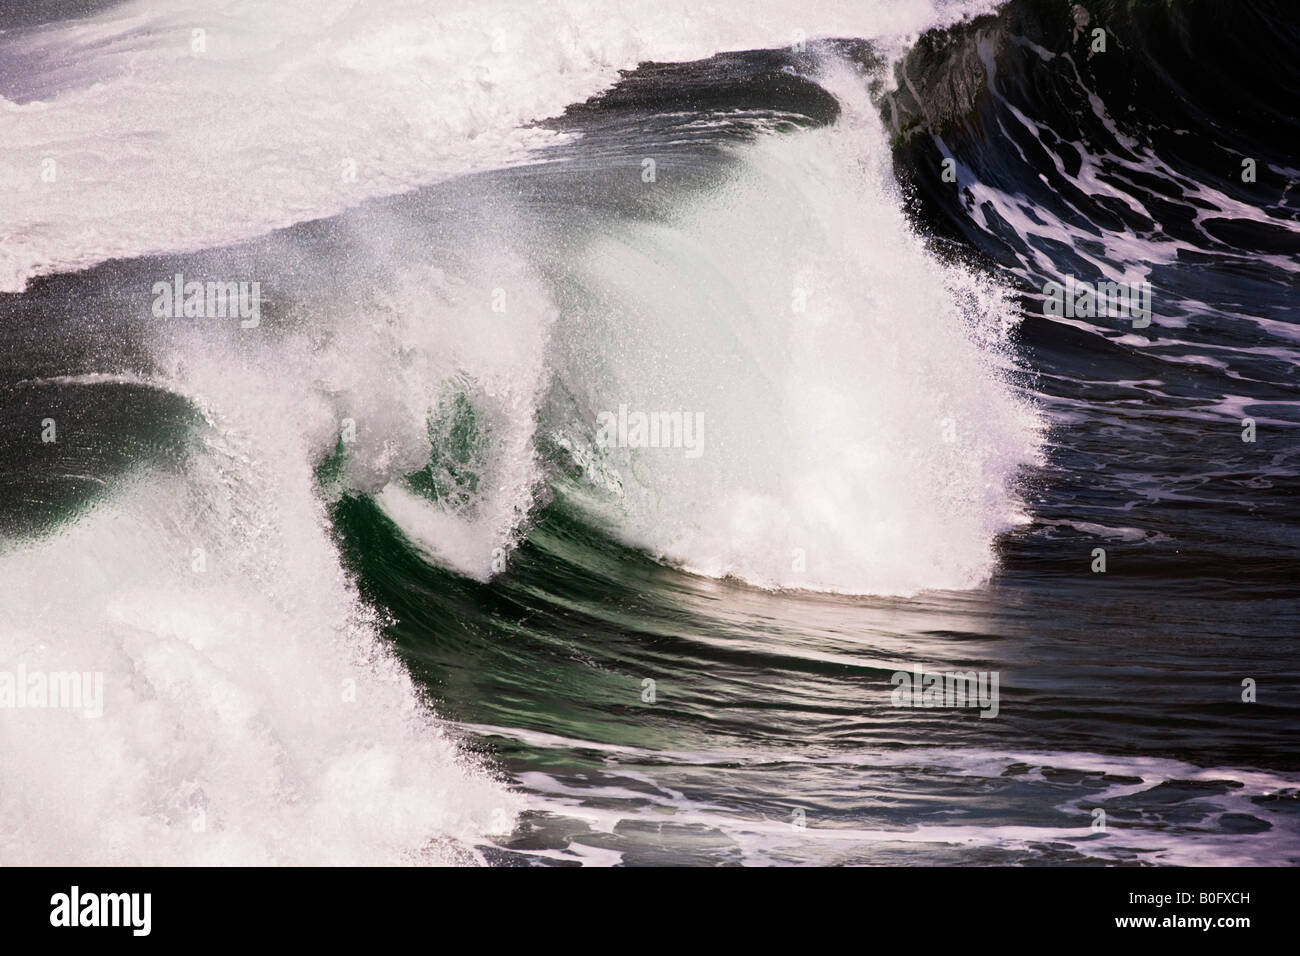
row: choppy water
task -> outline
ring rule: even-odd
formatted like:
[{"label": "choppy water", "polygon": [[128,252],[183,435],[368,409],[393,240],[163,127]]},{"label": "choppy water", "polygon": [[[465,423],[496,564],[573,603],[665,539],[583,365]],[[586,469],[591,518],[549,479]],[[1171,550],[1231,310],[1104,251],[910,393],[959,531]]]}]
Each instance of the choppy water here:
[{"label": "choppy water", "polygon": [[[1290,863],[1300,857],[1297,348],[1296,27],[1280,4],[974,3],[873,2],[854,12],[772,3],[706,20],[688,7],[612,15],[604,6],[439,5],[155,4],[139,1],[39,15],[35,5],[0,23],[1,172],[0,321],[1,667],[104,674],[103,717],[33,707],[0,710],[0,862],[983,863]],[[997,709],[895,707],[895,674],[916,669],[997,674]],[[1126,317],[1044,315],[1045,282],[1147,282],[1150,325]],[[159,317],[157,287],[181,281],[260,282],[254,320]],[[598,422],[621,408],[700,415],[692,447],[601,447]]]}]

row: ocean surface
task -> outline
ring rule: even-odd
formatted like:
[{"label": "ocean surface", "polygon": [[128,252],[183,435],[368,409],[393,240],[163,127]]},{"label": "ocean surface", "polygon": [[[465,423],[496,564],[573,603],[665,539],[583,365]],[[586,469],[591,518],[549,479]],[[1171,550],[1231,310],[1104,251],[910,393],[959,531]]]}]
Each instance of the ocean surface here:
[{"label": "ocean surface", "polygon": [[[0,697],[0,864],[366,864],[1260,865],[1300,863],[1300,50],[1300,17],[1282,0],[691,2],[312,0],[23,0],[0,9],[0,673],[101,675],[102,713]],[[998,682],[985,706],[921,706],[899,683],[952,671]],[[1094,308],[1073,290],[1102,282],[1133,292]],[[208,283],[240,289],[217,310]],[[638,444],[636,419],[664,422]]]}]

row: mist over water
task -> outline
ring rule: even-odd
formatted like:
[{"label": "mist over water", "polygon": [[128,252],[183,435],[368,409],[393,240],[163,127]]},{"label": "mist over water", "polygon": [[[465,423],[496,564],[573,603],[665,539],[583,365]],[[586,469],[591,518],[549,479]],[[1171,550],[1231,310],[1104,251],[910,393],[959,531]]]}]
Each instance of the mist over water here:
[{"label": "mist over water", "polygon": [[604,512],[629,543],[698,573],[733,576],[757,585],[882,594],[978,584],[992,571],[992,540],[1021,514],[1012,486],[1019,468],[1036,462],[1040,430],[1031,403],[1011,385],[1009,331],[1016,320],[1004,291],[988,279],[935,259],[907,224],[892,172],[886,136],[866,93],[863,75],[832,59],[819,82],[837,96],[842,111],[834,125],[729,148],[727,180],[659,222],[616,224],[576,258],[584,300],[565,310],[562,381],[579,407],[570,442],[579,446],[597,412],[622,399],[641,409],[687,409],[702,415],[708,448],[698,457],[631,450],[603,456],[602,470],[619,475],[619,494]]},{"label": "mist over water", "polygon": [[[8,185],[0,260],[0,405],[8,466],[0,489],[1,668],[103,673],[103,717],[47,708],[0,712],[2,863],[1282,863],[1296,859],[1295,497],[1294,265],[1276,231],[1295,235],[1294,212],[1209,180],[1092,90],[1060,5],[895,2],[714,11],[488,4],[174,4],[129,0],[79,18],[0,32],[0,178]],[[1037,290],[1064,274],[1154,280],[1157,307],[1151,330],[1044,316]],[[894,706],[891,676],[915,668],[1000,674],[998,714]],[[259,282],[259,320],[157,317],[152,289],[180,274],[183,282]],[[691,416],[698,450],[601,442],[598,421],[621,411]],[[1030,67],[1095,108],[1096,127],[1079,132],[1024,92]],[[1232,216],[1236,246],[1152,199],[1144,168],[1177,183],[1196,223]],[[943,99],[956,61],[984,70],[969,103]],[[1037,151],[1060,150],[1055,197],[1037,196]],[[1234,285],[1197,285],[1189,255]],[[958,184],[932,179],[942,157],[957,158]],[[1263,430],[1258,446],[1240,441],[1242,416]],[[1259,703],[1241,702],[1242,677],[1259,681]],[[1268,177],[1296,174],[1261,154]]]}]

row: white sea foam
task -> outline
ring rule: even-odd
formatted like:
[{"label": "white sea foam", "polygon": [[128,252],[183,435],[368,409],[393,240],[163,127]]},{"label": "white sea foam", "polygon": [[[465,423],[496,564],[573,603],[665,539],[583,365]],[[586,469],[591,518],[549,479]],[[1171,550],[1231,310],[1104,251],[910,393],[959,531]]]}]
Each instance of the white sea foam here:
[{"label": "white sea foam", "polygon": [[[1182,866],[1244,866],[1294,863],[1300,850],[1300,832],[1283,806],[1300,781],[1294,774],[1235,767],[1204,768],[1169,759],[1075,752],[991,751],[978,748],[915,748],[900,752],[851,751],[830,756],[778,755],[787,774],[824,773],[865,795],[853,815],[841,807],[807,810],[806,827],[793,827],[783,789],[765,810],[753,798],[733,803],[721,789],[701,798],[680,784],[702,768],[741,773],[748,767],[770,768],[776,757],[763,749],[671,752],[596,744],[511,728],[474,725],[475,733],[520,741],[535,749],[593,749],[605,755],[601,774],[594,779],[561,778],[539,771],[524,774],[529,811],[579,822],[601,837],[594,839],[571,827],[576,835],[566,847],[536,853],[544,858],[598,865],[621,862],[645,849],[637,840],[638,823],[653,828],[658,849],[675,834],[711,833],[718,856],[750,865],[825,864],[828,859],[843,862],[904,862],[918,849],[986,860],[990,848],[1023,858],[1049,847],[1095,860]],[[1051,824],[966,822],[954,808],[952,820],[914,824],[889,819],[898,794],[917,795],[919,769],[942,780],[945,791],[960,782],[1004,780],[1011,771],[1024,787],[1046,790],[1062,822]],[[1199,787],[1181,799],[1196,806],[1195,821],[1176,828],[1160,815],[1175,806],[1165,789],[1188,784],[1221,784],[1220,790]],[[1100,831],[1094,828],[1097,807],[1144,808],[1138,819]],[[1259,819],[1270,826],[1268,847],[1261,850],[1258,834],[1233,832],[1230,820]],[[1109,774],[1105,787],[1084,786],[1073,792],[1061,786],[1062,769],[1096,778]],[[663,772],[664,762],[683,771],[680,775]]]},{"label": "white sea foam", "polygon": [[[636,4],[607,0],[539,4],[529,0],[340,0],[328,4],[310,0],[129,0],[92,18],[0,37],[0,175],[5,202],[0,211],[0,291],[20,291],[31,276],[133,255],[215,245],[342,210],[372,196],[393,194],[469,171],[517,163],[557,134],[522,127],[597,93],[642,60],[673,61],[704,57],[721,50],[789,45],[797,36],[898,37],[990,8],[989,0],[879,0],[857,3],[768,0],[702,8],[689,0]],[[201,29],[203,52],[193,49]]]},{"label": "white sea foam", "polygon": [[840,98],[843,114],[835,125],[740,147],[738,171],[728,186],[681,210],[670,224],[633,224],[598,242],[573,264],[596,301],[613,305],[563,322],[558,331],[572,354],[601,356],[560,370],[570,393],[584,397],[593,424],[596,411],[620,405],[702,412],[709,438],[698,460],[649,449],[606,449],[623,487],[610,518],[631,542],[700,573],[738,577],[765,586],[889,594],[978,585],[991,572],[995,534],[1010,527],[1021,510],[1013,489],[1018,470],[1038,460],[1039,419],[1003,378],[1004,322],[1014,311],[997,287],[934,257],[908,225],[892,174],[887,137],[858,77],[833,66],[822,82]]},{"label": "white sea foam", "polygon": [[[906,228],[885,168],[884,137],[858,102],[852,122],[752,148],[742,177],[659,235],[652,226],[588,250],[587,281],[612,288],[655,336],[703,328],[689,359],[662,378],[649,363],[549,366],[555,336],[580,336],[583,317],[559,316],[524,250],[466,251],[462,271],[410,253],[360,307],[354,289],[307,304],[309,324],[248,330],[161,323],[152,347],[165,386],[194,400],[209,422],[186,460],[121,484],[79,521],[42,540],[14,543],[0,558],[7,599],[0,644],[5,662],[104,673],[104,717],[90,721],[48,710],[1,713],[0,863],[323,863],[474,859],[473,844],[514,820],[516,801],[442,734],[343,570],[311,472],[352,418],[358,437],[346,450],[347,484],[371,492],[420,549],[459,572],[484,579],[516,538],[539,478],[532,445],[541,395],[555,373],[588,394],[655,389],[710,411],[708,472],[648,468],[633,477],[620,519],[628,539],[708,573],[735,573],[763,583],[879,591],[972,584],[989,569],[991,536],[1015,508],[1006,480],[1034,452],[1034,416],[1011,401],[978,340],[997,307],[997,293],[932,260]],[[810,36],[907,33],[976,8],[917,0],[854,5],[761,3],[702,12],[693,4],[370,3],[134,2],[85,21],[4,37],[0,45],[45,72],[3,82],[15,99],[0,102],[0,182],[4,187],[0,289],[20,290],[30,276],[123,256],[223,243],[473,169],[516,162],[548,135],[518,128],[604,88],[622,67]],[[428,415],[449,392],[467,393],[491,439],[472,507],[460,510],[413,497],[397,480],[429,460]],[[845,208],[850,275],[811,260],[801,266],[814,293],[808,316],[789,316],[789,276],[773,266],[791,248],[815,249],[835,208]],[[706,297],[647,304],[682,280],[701,288],[720,278],[740,297],[712,317]],[[465,321],[498,282],[525,304],[505,323]],[[636,244],[674,250],[679,271],[645,271]],[[794,580],[785,573],[790,545],[808,548],[808,575]],[[935,444],[938,417],[956,416],[958,442]],[[190,50],[194,28],[205,29],[205,53]],[[356,183],[339,176],[345,161],[357,161]],[[711,382],[729,391],[691,394]]]},{"label": "white sea foam", "polygon": [[199,448],[173,471],[159,470],[126,481],[82,519],[43,541],[12,545],[0,558],[6,604],[0,642],[3,660],[49,671],[77,670],[104,674],[103,715],[91,721],[63,711],[0,711],[0,811],[8,824],[0,835],[0,862],[9,865],[472,862],[484,834],[514,820],[515,798],[465,757],[428,711],[404,669],[378,641],[374,616],[361,605],[329,539],[298,421],[266,416],[252,378],[194,371],[188,385],[213,416]]}]

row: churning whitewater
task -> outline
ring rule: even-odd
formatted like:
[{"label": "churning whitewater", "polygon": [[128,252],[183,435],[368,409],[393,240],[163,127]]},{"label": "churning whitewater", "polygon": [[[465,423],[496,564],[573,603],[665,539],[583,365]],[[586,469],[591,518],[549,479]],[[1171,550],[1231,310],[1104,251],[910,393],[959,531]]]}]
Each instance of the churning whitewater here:
[{"label": "churning whitewater", "polygon": [[[343,217],[347,261],[296,262],[297,249],[271,239],[247,256],[290,280],[264,283],[277,320],[261,340],[239,337],[240,322],[162,323],[102,378],[25,379],[27,389],[129,387],[181,396],[184,408],[152,396],[188,432],[172,457],[127,468],[74,516],[0,558],[10,595],[5,656],[57,671],[66,661],[105,674],[113,707],[94,725],[69,714],[7,721],[5,807],[13,821],[4,862],[390,862],[472,845],[513,819],[515,798],[455,750],[398,663],[378,644],[377,622],[339,562],[313,472],[345,420],[358,423],[342,486],[369,492],[418,548],[452,569],[484,580],[518,537],[539,489],[535,425],[545,389],[557,380],[580,394],[634,395],[648,402],[666,390],[707,414],[719,456],[705,469],[637,475],[621,500],[626,538],[691,567],[784,586],[791,547],[820,548],[806,584],[852,590],[969,584],[988,571],[990,538],[1014,506],[998,487],[965,527],[940,534],[914,567],[892,568],[888,554],[930,494],[989,495],[1014,467],[1029,417],[999,387],[991,361],[966,340],[963,320],[996,321],[996,291],[957,287],[910,234],[890,190],[881,126],[862,100],[845,128],[807,134],[817,140],[743,149],[735,179],[683,212],[673,232],[635,225],[572,250],[489,189],[486,210],[452,205],[456,251],[381,208]],[[169,6],[165,14],[141,2],[7,39],[6,55],[39,68],[20,76],[6,70],[4,179],[16,183],[58,143],[63,175],[15,190],[6,209],[5,286],[19,293],[31,277],[112,259],[214,246],[415,186],[521,160],[558,135],[525,126],[599,90],[621,65],[787,39],[792,27],[777,13],[710,22],[656,8],[642,23],[614,21],[596,4],[559,21],[527,4],[439,13],[400,2],[323,14],[314,4],[285,4],[269,15],[260,4]],[[823,276],[810,261],[805,279],[817,304],[799,326],[744,327],[790,290],[761,287],[784,248],[747,261],[731,251],[728,233],[793,225],[822,245],[834,231],[816,217],[844,200],[840,188],[866,203],[858,265],[904,241],[917,285],[938,286],[932,297],[877,302],[869,327],[854,312],[871,279],[837,263]],[[423,499],[398,479],[428,463],[430,411],[461,396],[488,432],[471,506]],[[932,427],[947,357],[961,364],[949,402],[980,395],[1006,406],[975,460],[899,465],[911,426]],[[725,279],[750,298],[720,303],[697,356],[664,381],[651,350],[673,339],[675,322],[701,320],[661,295],[675,268],[685,283]],[[634,328],[597,308],[560,319],[544,274],[558,252],[587,280],[587,294],[636,311]],[[950,13],[910,3],[863,12],[856,31],[923,27]],[[815,367],[819,353],[905,353],[903,370]],[[713,342],[745,336],[746,359],[727,380],[709,379]],[[851,520],[801,504],[802,485],[835,479]],[[628,363],[594,369],[583,360],[605,338],[628,342]],[[219,22],[204,56],[175,42],[190,22]],[[501,286],[511,292],[507,322],[470,302]],[[288,52],[272,38],[302,28],[317,40]],[[350,159],[362,172],[345,192],[334,167]],[[844,385],[839,411],[819,412],[820,394]],[[873,152],[875,169],[856,174],[854,149]],[[876,500],[855,504],[855,482],[880,489]],[[777,205],[764,197],[774,175],[788,192]],[[46,765],[49,751],[65,754],[76,773]],[[584,441],[585,418],[555,427]],[[372,111],[373,129],[354,123],[357,110]],[[387,52],[400,32],[405,55]]]},{"label": "churning whitewater", "polygon": [[[0,395],[7,467],[0,493],[0,670],[53,687],[98,674],[98,705],[5,707],[0,716],[0,864],[1293,862],[1300,857],[1294,766],[1294,624],[1297,220],[1292,206],[1219,181],[1089,51],[1077,5],[916,0],[742,5],[474,2],[124,1],[56,21],[22,5],[0,18]],[[975,673],[993,698],[957,715],[891,699],[891,674]],[[1142,289],[1148,319],[1050,309],[1051,290],[1082,281]],[[1134,41],[1154,29],[1121,3],[1094,4],[1124,56],[1157,71],[1170,48]],[[1258,143],[1259,169],[1290,190],[1300,173]],[[1265,705],[1240,716],[1242,678],[1273,680]],[[1208,109],[1179,128],[1223,128],[1232,114]],[[1243,416],[1264,431],[1259,456],[1238,439]],[[1200,720],[1196,743],[1167,729]]]}]

